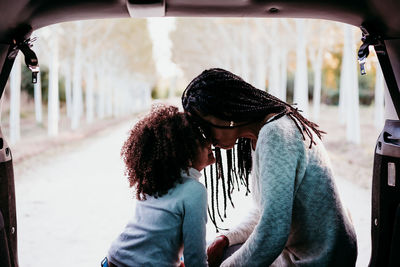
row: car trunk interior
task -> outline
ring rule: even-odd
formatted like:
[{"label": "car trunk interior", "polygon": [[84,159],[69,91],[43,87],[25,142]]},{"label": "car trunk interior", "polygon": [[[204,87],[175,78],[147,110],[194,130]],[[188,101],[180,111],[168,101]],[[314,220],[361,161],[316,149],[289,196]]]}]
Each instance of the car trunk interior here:
[{"label": "car trunk interior", "polygon": [[[68,21],[87,19],[137,17],[254,17],[277,18],[310,18],[332,20],[350,24],[361,28],[363,35],[363,44],[358,55],[361,61],[368,53],[368,46],[374,46],[381,66],[394,107],[394,114],[386,114],[386,118],[391,118],[386,123],[377,142],[373,170],[371,234],[372,238],[372,252],[370,266],[400,266],[400,258],[397,253],[400,249],[400,171],[400,131],[400,124],[398,120],[400,116],[400,17],[397,13],[400,9],[400,1],[386,0],[328,0],[324,1],[308,0],[273,1],[265,0],[236,0],[232,1],[216,0],[195,1],[191,0],[156,0],[148,1],[138,0],[118,1],[114,0],[88,1],[42,1],[15,0],[15,1],[0,1],[0,62],[1,66],[0,83],[0,94],[3,94],[12,66],[18,51],[22,51],[26,59],[26,64],[32,71],[34,80],[40,60],[30,48],[30,36],[33,31],[52,24]],[[0,266],[18,266],[17,245],[17,227],[14,182],[11,148],[7,145],[5,137],[0,135]]]}]

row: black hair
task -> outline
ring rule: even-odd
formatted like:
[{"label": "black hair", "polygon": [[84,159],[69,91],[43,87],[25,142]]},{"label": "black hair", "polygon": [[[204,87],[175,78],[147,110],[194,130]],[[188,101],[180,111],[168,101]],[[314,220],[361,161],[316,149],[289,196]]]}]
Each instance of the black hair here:
[{"label": "black hair", "polygon": [[[297,108],[271,95],[264,91],[258,89],[245,81],[240,77],[228,71],[218,68],[213,68],[204,71],[191,81],[183,93],[182,98],[182,104],[184,109],[200,126],[206,136],[210,134],[211,127],[226,128],[241,126],[250,123],[263,121],[268,114],[276,114],[272,120],[275,120],[285,115],[292,119],[305,140],[305,134],[309,137],[310,141],[309,149],[315,143],[312,131],[320,138],[324,132],[318,129],[318,125],[308,120],[302,116]],[[221,180],[223,184],[224,208],[224,216],[225,216],[227,197],[233,207],[231,196],[233,189],[241,184],[246,187],[246,194],[250,192],[248,179],[252,168],[251,145],[251,140],[246,138],[239,138],[238,142],[235,148],[231,150],[227,150],[227,180],[225,189],[225,183],[224,170],[219,148],[215,148],[216,154],[216,181]],[[212,213],[209,215],[212,221],[217,228],[215,217],[215,208],[221,220],[223,221],[222,216],[220,216],[219,205],[214,206],[218,200],[218,187],[212,188]],[[201,118],[208,115],[211,115],[216,118],[230,122],[230,126],[219,126],[210,123]],[[210,171],[211,185],[216,186],[213,180],[212,170],[210,167]]]}]

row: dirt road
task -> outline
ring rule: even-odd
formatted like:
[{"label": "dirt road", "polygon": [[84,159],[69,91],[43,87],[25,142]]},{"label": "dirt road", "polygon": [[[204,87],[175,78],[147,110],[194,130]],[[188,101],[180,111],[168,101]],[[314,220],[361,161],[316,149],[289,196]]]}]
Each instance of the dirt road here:
[{"label": "dirt road", "polygon": [[[99,266],[99,262],[105,256],[111,242],[123,228],[134,209],[134,198],[123,175],[123,165],[119,155],[122,144],[132,123],[125,123],[103,132],[88,140],[84,140],[67,148],[58,149],[54,152],[39,155],[15,166],[18,225],[19,258],[21,267],[40,266],[44,267],[91,266]],[[359,257],[358,266],[367,266],[369,260],[370,246],[369,226],[370,222],[370,193],[368,189],[362,188],[338,177],[337,183],[344,202],[351,212],[358,236],[359,244]],[[240,217],[247,207],[238,205],[237,211],[231,214],[233,221]],[[207,239],[211,239],[216,235],[211,224],[208,226]]]}]

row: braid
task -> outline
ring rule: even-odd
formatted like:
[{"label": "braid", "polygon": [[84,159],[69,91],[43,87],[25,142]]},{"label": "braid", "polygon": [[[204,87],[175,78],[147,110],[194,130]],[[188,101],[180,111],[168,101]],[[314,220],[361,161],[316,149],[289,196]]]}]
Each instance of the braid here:
[{"label": "braid", "polygon": [[[215,197],[217,206],[217,213],[221,221],[223,222],[222,216],[221,216],[219,208],[219,196],[218,192],[219,186],[219,181],[220,179],[224,180],[223,164],[219,164],[218,166],[217,164],[216,175],[217,173],[216,186],[216,193]],[[222,162],[222,159],[220,150],[217,150],[215,154],[216,156],[216,160],[219,160],[217,161]]]},{"label": "braid", "polygon": [[[208,205],[207,210],[207,212],[211,221],[214,225],[217,233],[221,230],[226,230],[228,229],[218,227],[216,221],[215,211],[215,207],[214,203],[215,199],[218,199],[218,193],[214,195],[214,185],[213,180],[214,182],[213,173],[213,168],[211,164],[208,168],[209,168],[211,187],[211,202],[212,200],[211,209],[210,211],[210,205]],[[208,189],[208,178],[206,172],[206,167],[203,172],[204,174],[204,183],[206,188]],[[224,209],[225,213],[224,214],[224,218],[226,218],[226,204],[225,195],[224,198],[225,202]],[[223,184],[223,190],[225,193],[225,187]],[[223,221],[221,217],[220,215],[221,222],[222,221]],[[217,209],[219,208],[217,203]],[[224,181],[222,181],[223,183],[224,185]],[[218,187],[217,185],[216,188]]]},{"label": "braid", "polygon": [[[214,196],[214,181],[212,173],[212,166],[210,166],[211,180],[210,178],[211,184],[211,211],[212,211],[211,215],[209,214],[211,220],[216,227],[215,213]],[[216,229],[217,231],[218,233],[218,229]]]},{"label": "braid", "polygon": [[249,175],[251,171],[252,167],[251,145],[251,140],[247,138],[240,138],[238,144],[238,163],[237,161],[239,175],[241,184],[244,184],[246,187],[246,195],[250,192],[249,187]]},{"label": "braid", "polygon": [[[227,195],[229,199],[232,206],[233,208],[234,206],[231,196],[232,175],[233,173],[235,176],[235,170],[234,166],[236,166],[232,164],[232,159],[235,160],[234,158],[234,154],[231,149],[226,151],[227,157],[227,165],[228,170],[227,174],[228,176],[227,190],[226,192],[224,187],[224,216],[226,216],[226,195]],[[233,171],[228,171],[231,170]]]},{"label": "braid", "polygon": [[[318,125],[308,120],[300,114],[301,111],[297,108],[264,91],[258,89],[254,87],[235,74],[219,68],[215,68],[204,71],[191,81],[183,93],[182,98],[182,103],[184,110],[201,121],[201,117],[209,115],[225,121],[232,121],[236,123],[250,123],[263,121],[268,114],[277,114],[270,121],[278,119],[286,115],[292,120],[301,134],[305,141],[307,135],[310,140],[309,148],[316,144],[313,132],[320,139],[325,132],[318,129]],[[250,193],[249,186],[249,175],[252,169],[251,140],[247,138],[239,138],[237,145],[231,150],[227,150],[227,187],[225,187],[225,181],[223,164],[219,147],[215,148],[216,158],[216,188],[211,190],[212,200],[210,205],[218,204],[218,179],[221,179],[224,199],[224,218],[226,214],[226,198],[227,196],[233,208],[234,207],[231,195],[235,188],[235,182],[239,192],[240,185],[245,186],[246,190],[246,195]],[[203,122],[202,126],[206,134],[210,134],[210,126]],[[217,229],[215,218],[215,210],[213,206],[212,210],[213,215],[212,220]],[[218,206],[217,213],[222,221]],[[212,187],[215,185],[211,179]]]}]

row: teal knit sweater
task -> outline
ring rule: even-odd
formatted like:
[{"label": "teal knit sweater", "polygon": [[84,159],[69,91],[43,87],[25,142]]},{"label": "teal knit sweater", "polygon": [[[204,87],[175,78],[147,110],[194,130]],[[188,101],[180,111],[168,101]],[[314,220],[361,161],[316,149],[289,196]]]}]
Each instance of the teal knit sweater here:
[{"label": "teal knit sweater", "polygon": [[354,266],[356,261],[357,249],[355,230],[346,215],[338,195],[328,157],[321,141],[315,136],[316,145],[309,149],[309,140],[304,141],[301,134],[292,120],[286,116],[279,119],[266,124],[260,131],[253,156],[253,167],[251,183],[252,192],[256,207],[249,219],[230,231],[227,235],[231,245],[244,242],[241,248],[223,262],[221,266],[328,266]]}]

